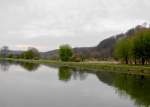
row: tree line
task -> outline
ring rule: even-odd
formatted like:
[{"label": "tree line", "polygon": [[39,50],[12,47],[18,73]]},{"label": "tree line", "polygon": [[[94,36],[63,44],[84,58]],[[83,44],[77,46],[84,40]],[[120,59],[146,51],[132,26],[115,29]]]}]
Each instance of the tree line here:
[{"label": "tree line", "polygon": [[[14,51],[8,50],[10,49],[6,46],[4,46],[0,51],[0,57],[3,58],[7,58],[22,59],[30,59],[37,60],[42,59],[40,52],[39,53],[38,49],[31,47],[27,49],[29,50],[25,51],[21,51],[18,53]],[[58,60],[65,61],[70,61],[79,62],[84,59],[79,55],[74,53],[72,47],[70,45],[66,44],[62,45],[59,47],[59,56]]]},{"label": "tree line", "polygon": [[26,51],[21,51],[23,52],[20,51],[19,53],[15,52],[17,53],[13,53],[12,50],[11,52],[7,46],[4,46],[0,51],[0,57],[4,58],[8,58],[23,59],[32,59],[37,60],[41,58],[40,53],[37,49],[32,47],[28,48],[28,50]]},{"label": "tree line", "polygon": [[144,28],[146,29],[143,29],[134,33],[135,34],[130,37],[127,37],[120,40],[118,42],[116,45],[115,50],[115,58],[119,59],[122,62],[126,64],[140,64],[144,65],[145,64],[149,64],[150,62],[150,29],[148,28]]}]

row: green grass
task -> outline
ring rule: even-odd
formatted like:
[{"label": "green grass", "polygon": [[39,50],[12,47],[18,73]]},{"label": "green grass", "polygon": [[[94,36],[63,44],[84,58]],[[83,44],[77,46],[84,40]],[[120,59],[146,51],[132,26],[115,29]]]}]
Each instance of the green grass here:
[{"label": "green grass", "polygon": [[17,59],[13,59],[7,58],[4,60],[15,61],[24,62],[35,63],[46,64],[51,65],[62,66],[66,66],[73,67],[85,70],[92,70],[97,72],[100,71],[106,71],[111,72],[126,73],[131,74],[142,75],[146,75],[150,76],[150,66],[148,65],[143,66],[141,65],[128,65],[120,64],[102,63],[94,62],[96,63],[90,62],[63,62],[59,61],[43,60],[33,60]]}]

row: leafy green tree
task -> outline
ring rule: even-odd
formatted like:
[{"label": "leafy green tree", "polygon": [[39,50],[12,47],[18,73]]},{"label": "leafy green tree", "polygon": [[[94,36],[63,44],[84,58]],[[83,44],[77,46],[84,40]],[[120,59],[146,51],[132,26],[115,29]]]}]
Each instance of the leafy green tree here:
[{"label": "leafy green tree", "polygon": [[40,57],[40,54],[38,50],[35,48],[29,48],[28,50],[22,53],[21,57],[25,59],[37,59],[37,61]]},{"label": "leafy green tree", "polygon": [[61,61],[69,61],[73,54],[73,52],[72,48],[68,45],[61,45],[59,49],[59,54]]},{"label": "leafy green tree", "polygon": [[144,28],[146,29],[142,29],[136,32],[131,36],[133,37],[128,37],[119,41],[116,46],[115,50],[115,54],[117,57],[118,58],[125,61],[126,63],[127,65],[129,60],[130,60],[132,64],[133,60],[134,61],[136,65],[138,60],[138,63],[143,64],[143,65],[146,64],[150,63],[150,28]]},{"label": "leafy green tree", "polygon": [[150,30],[149,29],[145,29],[141,31],[136,33],[133,39],[133,49],[132,50],[134,54],[134,56],[138,58],[143,65],[150,60]]},{"label": "leafy green tree", "polygon": [[33,57],[33,52],[31,50],[27,50],[29,51],[24,52],[24,58],[27,59],[33,59],[34,55]]},{"label": "leafy green tree", "polygon": [[127,64],[128,64],[130,55],[130,41],[127,39],[123,39],[119,41],[116,46],[115,51],[115,57],[120,59],[126,63]]}]

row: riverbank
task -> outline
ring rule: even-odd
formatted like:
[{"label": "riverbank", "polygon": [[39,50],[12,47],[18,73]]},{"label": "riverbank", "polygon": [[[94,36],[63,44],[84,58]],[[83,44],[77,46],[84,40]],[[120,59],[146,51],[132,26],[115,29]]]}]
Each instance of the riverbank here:
[{"label": "riverbank", "polygon": [[150,66],[148,65],[143,66],[141,65],[127,65],[121,64],[109,63],[93,62],[64,62],[58,61],[42,60],[31,60],[19,59],[15,59],[8,58],[4,59],[0,59],[3,60],[14,61],[21,62],[36,63],[44,64],[48,65],[63,66],[75,67],[76,68],[86,70],[92,70],[97,72],[100,71],[106,71],[111,72],[126,73],[131,74],[142,75],[146,75],[150,76]]}]

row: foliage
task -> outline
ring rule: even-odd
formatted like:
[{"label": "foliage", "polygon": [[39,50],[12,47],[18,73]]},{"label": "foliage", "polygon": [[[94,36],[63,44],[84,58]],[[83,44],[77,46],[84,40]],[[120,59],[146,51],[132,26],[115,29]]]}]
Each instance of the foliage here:
[{"label": "foliage", "polygon": [[131,48],[130,41],[128,39],[125,39],[121,40],[117,43],[116,47],[115,52],[116,57],[124,61],[125,61],[126,64],[128,64],[128,60],[130,55],[130,46]]},{"label": "foliage", "polygon": [[61,61],[69,61],[73,54],[73,52],[72,48],[68,45],[61,45],[59,49],[59,54]]},{"label": "foliage", "polygon": [[13,54],[9,54],[8,57],[9,58],[13,58],[15,56]]},{"label": "foliage", "polygon": [[118,42],[115,49],[115,56],[121,60],[124,60],[126,63],[127,64],[130,58],[130,63],[135,62],[136,65],[137,62],[144,65],[146,63],[150,63],[150,29],[143,29],[135,33],[132,37],[123,39]]},{"label": "foliage", "polygon": [[20,57],[26,59],[34,59],[38,60],[40,57],[39,51],[37,49],[33,48],[29,48],[28,50],[22,53]]},{"label": "foliage", "polygon": [[140,32],[137,32],[134,37],[133,40],[133,47],[132,51],[133,51],[135,57],[137,57],[142,64],[145,64],[146,60],[148,62],[150,59],[150,30],[146,29]]}]

